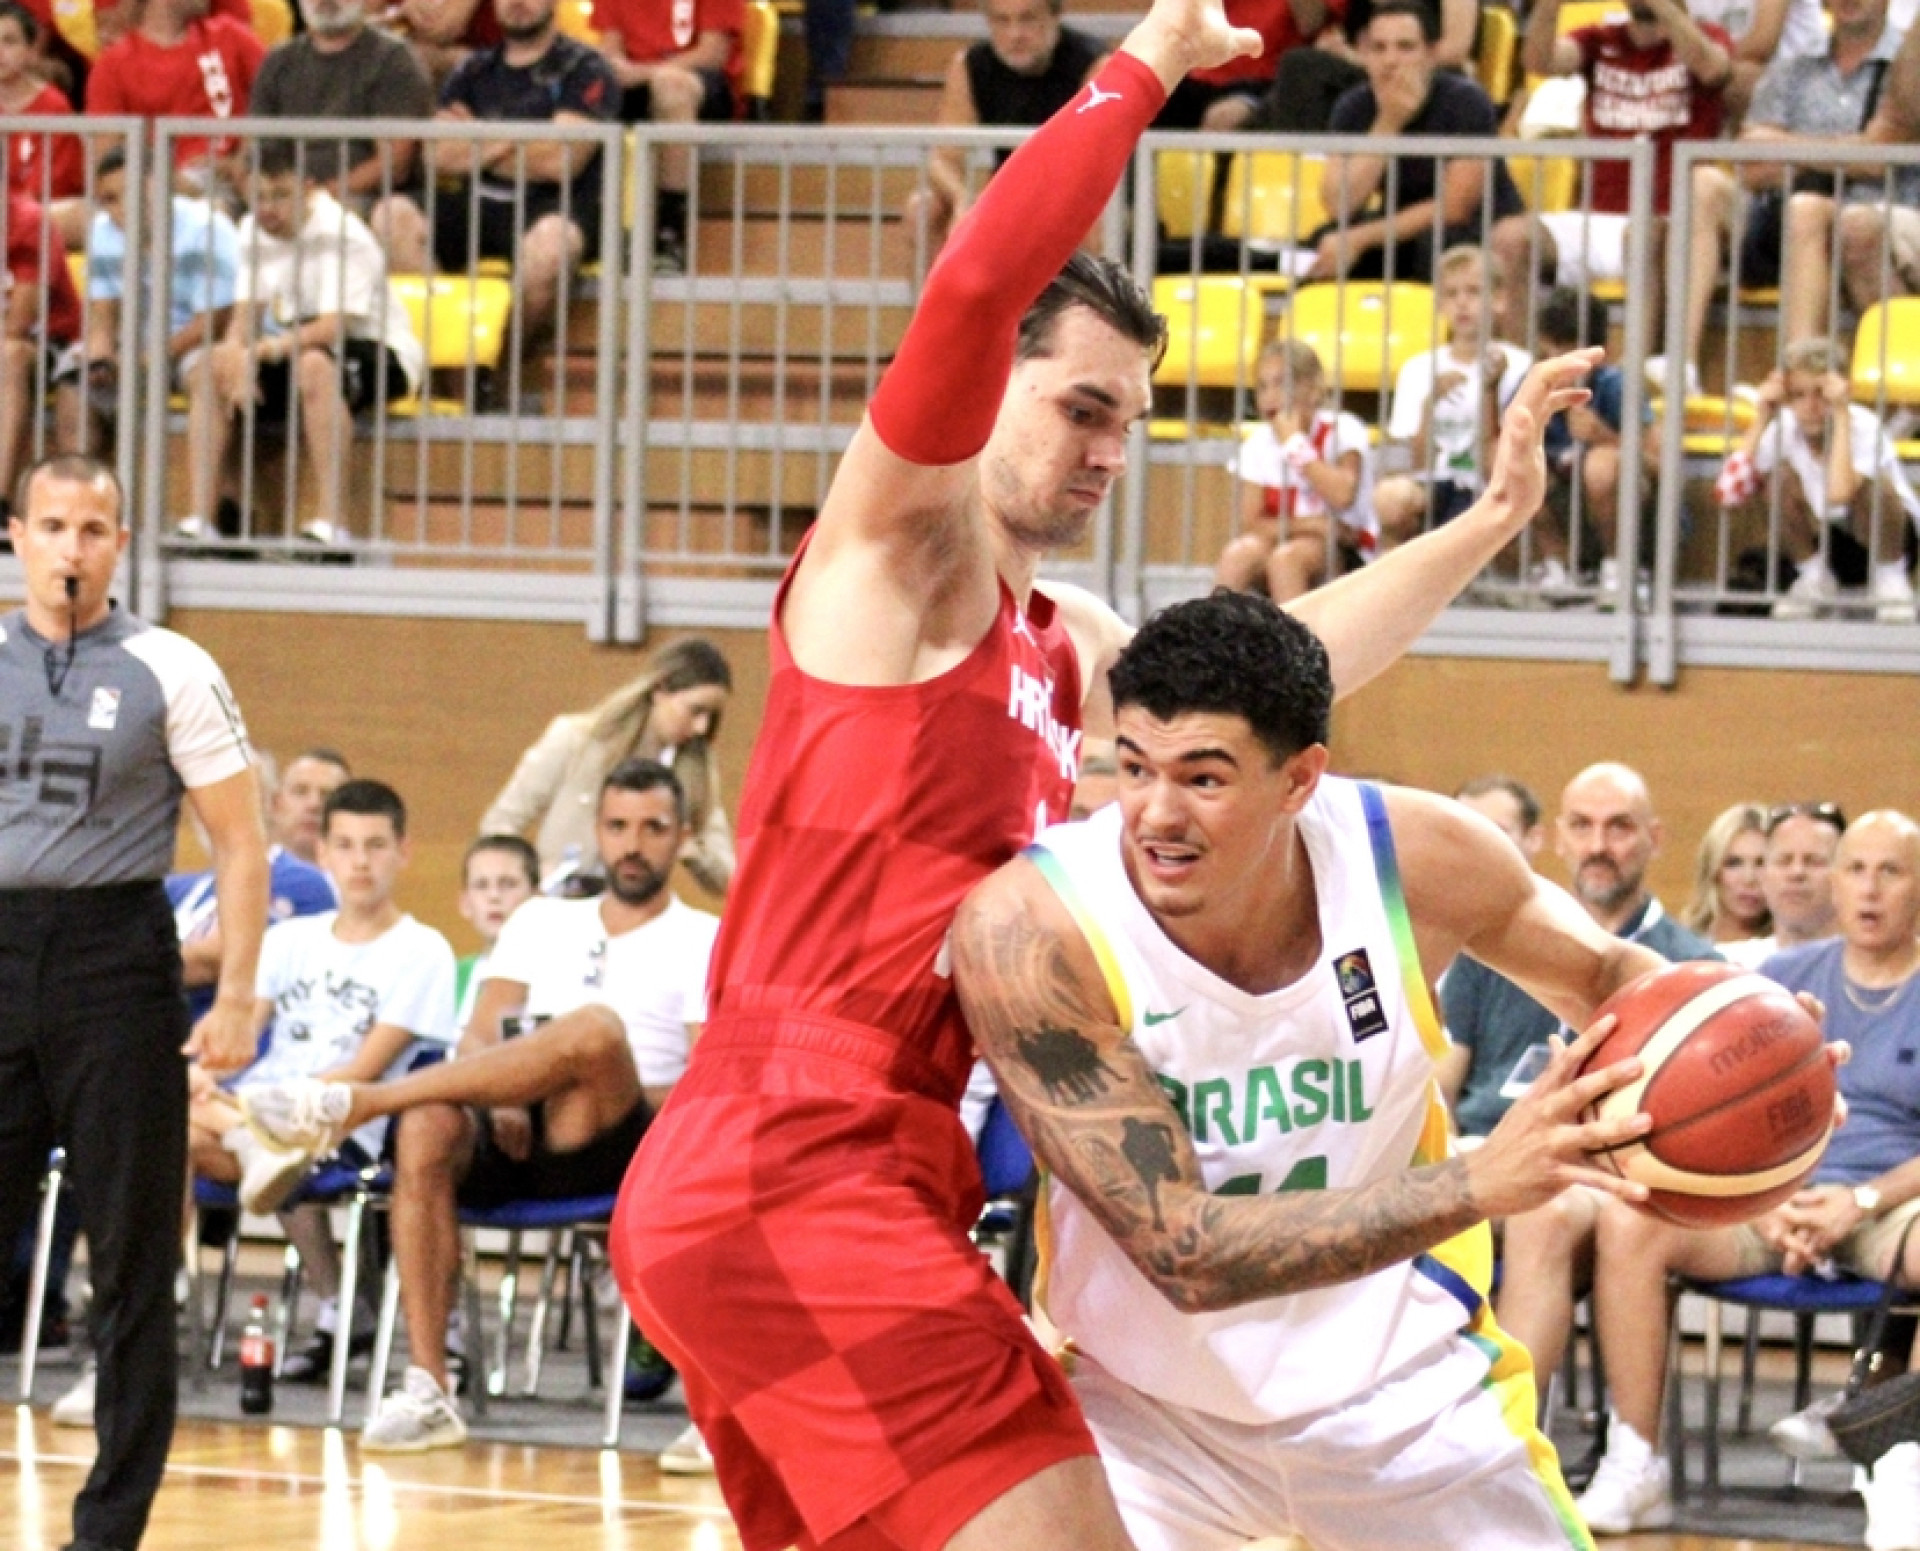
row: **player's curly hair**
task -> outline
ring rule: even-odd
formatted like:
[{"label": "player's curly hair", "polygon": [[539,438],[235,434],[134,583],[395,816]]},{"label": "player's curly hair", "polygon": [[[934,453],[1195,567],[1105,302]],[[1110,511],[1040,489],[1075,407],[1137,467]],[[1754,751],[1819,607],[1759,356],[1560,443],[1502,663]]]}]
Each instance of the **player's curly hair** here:
[{"label": "player's curly hair", "polygon": [[1115,662],[1109,678],[1116,710],[1136,705],[1162,721],[1193,712],[1239,715],[1277,761],[1328,739],[1334,690],[1326,648],[1307,626],[1263,597],[1221,589],[1207,597],[1172,605],[1150,618]]}]

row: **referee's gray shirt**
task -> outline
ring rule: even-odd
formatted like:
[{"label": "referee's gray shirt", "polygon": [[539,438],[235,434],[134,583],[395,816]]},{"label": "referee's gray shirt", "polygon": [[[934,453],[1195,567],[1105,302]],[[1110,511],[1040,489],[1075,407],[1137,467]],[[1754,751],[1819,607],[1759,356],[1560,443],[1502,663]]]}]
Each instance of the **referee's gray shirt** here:
[{"label": "referee's gray shirt", "polygon": [[0,889],[89,887],[161,879],[172,865],[182,793],[232,777],[253,763],[244,724],[220,669],[203,649],[178,634],[137,619],[114,606],[105,621],[79,635],[69,669],[67,641],[50,642],[32,630],[21,610],[0,616]]}]

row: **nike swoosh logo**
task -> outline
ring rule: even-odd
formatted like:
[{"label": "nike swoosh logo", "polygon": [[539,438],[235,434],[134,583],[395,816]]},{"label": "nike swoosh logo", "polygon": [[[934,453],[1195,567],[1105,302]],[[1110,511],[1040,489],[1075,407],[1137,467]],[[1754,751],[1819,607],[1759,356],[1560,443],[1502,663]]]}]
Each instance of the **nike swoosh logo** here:
[{"label": "nike swoosh logo", "polygon": [[1144,1013],[1143,1020],[1145,1026],[1152,1027],[1178,1017],[1186,1010],[1185,1005],[1170,1012],[1158,1013],[1149,1010]]},{"label": "nike swoosh logo", "polygon": [[1082,114],[1107,102],[1121,100],[1122,94],[1118,92],[1107,93],[1102,91],[1096,83],[1088,83],[1089,99],[1076,110],[1076,114]]}]

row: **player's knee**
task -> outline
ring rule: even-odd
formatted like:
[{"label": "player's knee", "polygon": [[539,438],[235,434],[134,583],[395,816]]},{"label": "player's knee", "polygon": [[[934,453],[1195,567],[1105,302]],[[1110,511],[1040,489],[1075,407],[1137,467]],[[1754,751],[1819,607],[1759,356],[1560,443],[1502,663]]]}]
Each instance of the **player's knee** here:
[{"label": "player's knee", "polygon": [[437,1171],[445,1168],[465,1144],[471,1122],[464,1109],[454,1105],[430,1104],[405,1111],[397,1118],[394,1153],[396,1169],[402,1175]]}]

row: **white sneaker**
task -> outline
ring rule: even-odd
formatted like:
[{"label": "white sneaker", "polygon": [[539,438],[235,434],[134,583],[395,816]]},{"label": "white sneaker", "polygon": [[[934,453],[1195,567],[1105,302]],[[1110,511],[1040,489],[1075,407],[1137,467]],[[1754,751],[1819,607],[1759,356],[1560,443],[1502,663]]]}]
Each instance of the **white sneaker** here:
[{"label": "white sneaker", "polygon": [[209,539],[211,529],[208,521],[202,516],[195,514],[180,518],[173,526],[171,536],[176,540],[187,543],[199,543]]},{"label": "white sneaker", "polygon": [[658,1456],[658,1467],[662,1474],[687,1476],[704,1475],[709,1476],[715,1473],[714,1459],[696,1424],[689,1424]]},{"label": "white sneaker", "polygon": [[1673,1516],[1668,1461],[1652,1454],[1636,1466],[1610,1451],[1601,1461],[1592,1482],[1575,1504],[1591,1532],[1601,1535],[1624,1534],[1638,1530],[1670,1527]]},{"label": "white sneaker", "polygon": [[1913,623],[1920,618],[1920,609],[1916,608],[1916,592],[1903,566],[1891,564],[1885,567],[1876,567],[1870,586],[1870,595],[1876,606],[1877,622],[1893,624]]},{"label": "white sneaker", "polygon": [[299,538],[313,544],[329,547],[339,547],[347,542],[345,533],[332,522],[325,519],[315,519],[301,526],[298,531]]},{"label": "white sneaker", "polygon": [[264,1145],[285,1152],[305,1151],[317,1157],[334,1151],[347,1133],[346,1122],[351,1106],[352,1094],[349,1084],[304,1077],[276,1083],[255,1084],[240,1088],[235,1095],[250,1130]]},{"label": "white sneaker", "polygon": [[1576,589],[1566,565],[1559,558],[1550,556],[1539,561],[1534,567],[1529,578],[1531,585],[1541,596],[1552,599],[1563,598],[1572,594]]},{"label": "white sneaker", "polygon": [[1865,1551],[1920,1551],[1920,1442],[1899,1444],[1877,1461],[1863,1490],[1867,1514]]},{"label": "white sneaker", "polygon": [[49,1418],[54,1426],[76,1428],[93,1428],[94,1421],[97,1376],[95,1364],[90,1360],[78,1381],[52,1405]]},{"label": "white sneaker", "polygon": [[[1655,355],[1647,358],[1644,365],[1644,375],[1649,388],[1654,395],[1662,397],[1666,394],[1668,364],[1666,355]],[[1687,362],[1684,369],[1684,395],[1689,398],[1700,397],[1703,393],[1703,386],[1698,367],[1692,362]]]},{"label": "white sneaker", "polygon": [[1831,573],[1822,561],[1816,558],[1801,565],[1793,582],[1773,605],[1772,616],[1775,620],[1795,621],[1815,619],[1837,596],[1837,585]]},{"label": "white sneaker", "polygon": [[371,1452],[418,1452],[461,1445],[468,1432],[452,1400],[429,1373],[415,1365],[407,1367],[402,1387],[386,1396],[364,1426],[360,1438],[361,1449]]},{"label": "white sneaker", "polygon": [[267,1146],[244,1125],[238,1125],[222,1138],[222,1146],[240,1161],[242,1172],[237,1191],[240,1203],[247,1213],[264,1216],[275,1212],[293,1192],[311,1169],[314,1155],[305,1149],[285,1150]]},{"label": "white sneaker", "polygon": [[1837,1458],[1841,1451],[1828,1426],[1827,1419],[1845,1399],[1843,1392],[1835,1392],[1772,1424],[1769,1434],[1776,1446],[1789,1457],[1802,1460]]},{"label": "white sneaker", "polygon": [[1609,556],[1599,560],[1597,574],[1596,605],[1603,611],[1611,611],[1620,607],[1621,589],[1621,570],[1617,558]]}]

